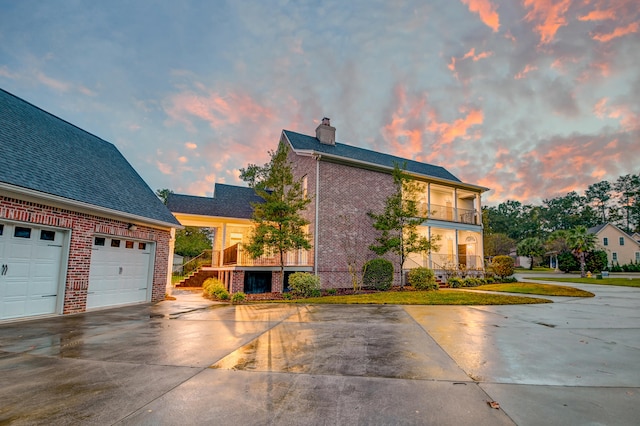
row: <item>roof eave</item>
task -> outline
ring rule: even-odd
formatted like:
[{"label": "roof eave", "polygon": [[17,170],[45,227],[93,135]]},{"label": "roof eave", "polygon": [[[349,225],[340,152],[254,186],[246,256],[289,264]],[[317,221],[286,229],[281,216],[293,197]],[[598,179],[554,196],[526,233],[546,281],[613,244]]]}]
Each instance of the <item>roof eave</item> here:
[{"label": "roof eave", "polygon": [[137,215],[91,204],[31,189],[10,184],[4,182],[0,182],[0,190],[4,190],[10,194],[38,203],[45,201],[54,206],[66,209],[70,209],[81,212],[122,221],[124,220],[139,224],[149,225],[153,227],[166,229],[171,228],[183,229],[184,228],[181,224],[168,222]]},{"label": "roof eave", "polygon": [[[344,164],[356,164],[364,168],[386,172],[391,172],[395,169],[393,167],[385,166],[374,163],[363,161],[321,152],[314,150],[296,149],[287,136],[285,131],[283,129],[283,134],[292,150],[298,155],[329,159]],[[429,175],[412,172],[405,172],[411,176],[445,184],[452,186],[473,190],[481,193],[489,191],[491,189],[480,186],[436,177]]]}]

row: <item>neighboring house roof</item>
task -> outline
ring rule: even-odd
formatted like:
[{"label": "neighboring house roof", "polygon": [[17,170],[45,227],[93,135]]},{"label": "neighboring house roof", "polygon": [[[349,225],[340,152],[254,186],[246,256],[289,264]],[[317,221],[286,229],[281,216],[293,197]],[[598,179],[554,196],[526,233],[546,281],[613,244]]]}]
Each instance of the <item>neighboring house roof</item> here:
[{"label": "neighboring house roof", "polygon": [[601,224],[588,229],[587,232],[592,234],[596,234],[598,233],[609,224],[607,223],[603,223],[605,224]]},{"label": "neighboring house roof", "polygon": [[366,149],[356,147],[336,142],[335,145],[331,145],[320,143],[316,137],[302,134],[284,129],[283,133],[295,151],[311,151],[321,154],[328,154],[348,160],[372,164],[389,168],[393,168],[397,164],[401,167],[406,163],[406,171],[435,178],[453,182],[462,183],[458,178],[442,167],[407,159]]},{"label": "neighboring house roof", "polygon": [[150,219],[163,225],[180,225],[175,218],[117,149],[114,145],[75,126],[5,91],[0,88],[0,183],[74,201],[99,209],[106,209],[143,219]]},{"label": "neighboring house roof", "polygon": [[167,201],[167,206],[173,213],[179,213],[219,217],[251,219],[253,212],[252,203],[261,203],[265,201],[256,194],[254,189],[250,188],[216,183],[213,197],[204,197],[176,194],[169,194]]}]

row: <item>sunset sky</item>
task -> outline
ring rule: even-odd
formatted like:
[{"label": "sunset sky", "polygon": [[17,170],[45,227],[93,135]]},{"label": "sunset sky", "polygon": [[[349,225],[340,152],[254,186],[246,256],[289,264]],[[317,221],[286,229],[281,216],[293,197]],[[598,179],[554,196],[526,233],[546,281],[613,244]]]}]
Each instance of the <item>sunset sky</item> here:
[{"label": "sunset sky", "polygon": [[640,171],[640,8],[637,0],[472,0],[178,1],[0,0],[0,87],[116,145],[152,189],[169,188],[179,193],[210,196],[215,182],[241,185],[238,168],[268,161],[267,151],[276,147],[282,128],[312,135],[323,115],[331,118],[339,142],[443,166],[463,181],[492,188],[484,197],[485,203],[496,204],[510,199],[535,204],[575,189],[581,192],[593,183]]}]

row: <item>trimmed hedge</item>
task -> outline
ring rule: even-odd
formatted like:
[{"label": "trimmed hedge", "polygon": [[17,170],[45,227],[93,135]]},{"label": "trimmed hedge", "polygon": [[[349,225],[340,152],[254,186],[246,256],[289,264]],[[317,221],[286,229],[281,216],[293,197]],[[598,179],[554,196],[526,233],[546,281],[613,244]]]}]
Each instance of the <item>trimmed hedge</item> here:
[{"label": "trimmed hedge", "polygon": [[309,273],[301,272],[295,272],[289,276],[289,288],[291,293],[297,296],[304,297],[309,297],[319,295],[320,291],[320,278],[317,276]]},{"label": "trimmed hedge", "polygon": [[408,281],[410,285],[419,290],[438,290],[439,287],[436,281],[434,271],[428,268],[424,267],[420,267],[412,269],[408,272]]},{"label": "trimmed hedge", "polygon": [[391,261],[380,258],[376,258],[365,263],[363,270],[363,286],[370,288],[374,288],[378,290],[387,290],[392,287],[394,269]]}]

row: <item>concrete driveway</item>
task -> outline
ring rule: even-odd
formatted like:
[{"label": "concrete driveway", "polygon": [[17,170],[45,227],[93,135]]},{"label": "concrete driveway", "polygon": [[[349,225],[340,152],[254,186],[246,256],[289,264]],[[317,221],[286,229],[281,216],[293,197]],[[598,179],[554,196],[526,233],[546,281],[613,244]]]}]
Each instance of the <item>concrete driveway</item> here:
[{"label": "concrete driveway", "polygon": [[[178,300],[69,316],[0,324],[0,424],[253,425],[423,425],[498,425],[637,424],[640,417],[640,288],[577,286],[596,293],[595,299],[554,298],[554,304],[510,306],[305,306],[277,304],[234,306],[215,304],[190,293],[178,294]],[[490,408],[489,401],[497,401],[499,409]]]}]

